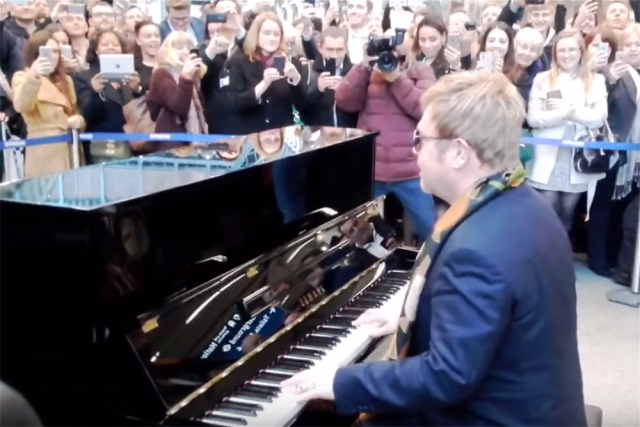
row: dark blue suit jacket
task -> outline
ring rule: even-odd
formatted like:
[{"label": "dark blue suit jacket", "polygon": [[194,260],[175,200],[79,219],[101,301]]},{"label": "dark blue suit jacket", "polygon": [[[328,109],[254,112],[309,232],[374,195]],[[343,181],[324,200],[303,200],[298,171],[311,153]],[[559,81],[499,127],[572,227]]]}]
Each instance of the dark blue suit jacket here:
[{"label": "dark blue suit jacket", "polygon": [[[202,19],[195,17],[190,17],[190,25],[194,32],[198,42],[198,45],[204,41],[205,35],[206,24]],[[163,42],[166,38],[172,31],[170,26],[166,19],[160,24],[160,31],[161,39]]]},{"label": "dark blue suit jacket", "polygon": [[431,270],[419,303],[409,357],[401,361],[358,364],[337,371],[334,386],[337,410],[343,413],[366,412],[380,414],[392,425],[521,426],[586,426],[577,340],[576,295],[572,249],[565,231],[552,208],[541,196],[526,184],[492,201],[459,226],[446,243]]}]

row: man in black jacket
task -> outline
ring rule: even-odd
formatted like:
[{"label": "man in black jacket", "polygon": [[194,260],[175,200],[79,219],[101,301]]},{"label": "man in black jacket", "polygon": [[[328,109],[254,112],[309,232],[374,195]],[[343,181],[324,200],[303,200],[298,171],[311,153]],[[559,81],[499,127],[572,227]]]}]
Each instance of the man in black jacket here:
[{"label": "man in black jacket", "polygon": [[23,69],[24,65],[22,57],[22,50],[16,37],[7,27],[6,24],[9,20],[2,20],[0,23],[0,68],[5,75],[6,79],[10,83],[14,73]]},{"label": "man in black jacket", "polygon": [[335,91],[341,80],[349,71],[352,65],[347,55],[347,45],[345,32],[337,27],[331,26],[324,30],[321,37],[320,54],[313,64],[312,72],[309,79],[307,99],[309,107],[307,120],[309,125],[356,128],[358,115],[346,112],[335,106]]},{"label": "man in black jacket", "polygon": [[618,260],[618,264],[614,275],[614,279],[616,283],[626,286],[631,286],[631,282],[633,274],[634,255],[637,249],[637,245],[640,244],[637,240],[638,230],[638,219],[640,215],[640,195],[636,194],[625,210],[623,221],[623,241]]}]

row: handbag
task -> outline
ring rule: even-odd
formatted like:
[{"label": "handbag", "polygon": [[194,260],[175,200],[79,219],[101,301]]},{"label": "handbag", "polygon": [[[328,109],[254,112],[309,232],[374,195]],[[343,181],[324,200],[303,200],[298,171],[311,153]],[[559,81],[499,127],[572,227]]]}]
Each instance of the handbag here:
[{"label": "handbag", "polygon": [[[620,162],[624,156],[620,156],[617,163],[612,163],[612,157],[615,153],[615,150],[609,150],[599,149],[597,150],[585,148],[575,148],[573,156],[573,162],[574,168],[577,172],[585,174],[600,174],[608,172],[614,166]],[[618,142],[617,138],[613,134],[606,119],[602,130],[597,130],[587,129],[587,135],[578,139],[579,141],[590,142],[609,142],[613,143]]]},{"label": "handbag", "polygon": [[[139,133],[148,134],[155,133],[156,123],[151,117],[145,96],[134,98],[123,107],[123,112],[126,124],[124,126],[125,133]],[[129,144],[132,149],[138,152],[150,152],[154,149],[152,143],[145,141],[130,141]]]}]

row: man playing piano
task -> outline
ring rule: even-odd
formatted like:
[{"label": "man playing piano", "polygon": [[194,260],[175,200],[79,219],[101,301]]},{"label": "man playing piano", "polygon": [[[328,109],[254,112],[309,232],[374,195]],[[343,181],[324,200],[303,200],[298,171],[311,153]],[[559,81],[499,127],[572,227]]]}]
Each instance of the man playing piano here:
[{"label": "man playing piano", "polygon": [[360,418],[367,425],[453,425],[586,426],[580,363],[578,354],[575,279],[571,247],[567,235],[553,210],[524,180],[524,171],[517,167],[521,124],[524,118],[524,105],[516,90],[501,73],[465,72],[445,76],[423,96],[424,115],[418,126],[415,143],[423,190],[444,200],[451,205],[420,252],[400,317],[366,311],[353,325],[394,333],[388,361],[358,364],[346,367],[322,366],[301,373],[282,383],[283,391],[302,401],[317,399],[335,400],[338,413],[363,413]]}]

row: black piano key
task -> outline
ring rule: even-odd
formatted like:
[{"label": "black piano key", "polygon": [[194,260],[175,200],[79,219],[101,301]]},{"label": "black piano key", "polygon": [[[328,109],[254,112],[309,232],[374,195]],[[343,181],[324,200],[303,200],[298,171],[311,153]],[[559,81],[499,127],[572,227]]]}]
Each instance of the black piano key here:
[{"label": "black piano key", "polygon": [[264,382],[270,384],[279,385],[283,381],[287,379],[292,377],[294,375],[282,374],[275,373],[261,372],[254,380]]},{"label": "black piano key", "polygon": [[263,409],[261,405],[238,402],[225,401],[216,407],[215,412],[221,412],[236,415],[246,416],[251,417],[257,417],[257,412]]},{"label": "black piano key", "polygon": [[374,302],[362,300],[359,299],[354,301],[349,305],[351,306],[361,308],[369,309],[374,308],[378,308],[382,306],[382,302]]},{"label": "black piano key", "polygon": [[365,295],[384,296],[389,297],[393,295],[393,292],[386,291],[386,290],[373,289],[371,290],[367,290],[365,294]]},{"label": "black piano key", "polygon": [[399,271],[389,271],[385,277],[385,279],[390,278],[409,279],[411,275],[411,272]]},{"label": "black piano key", "polygon": [[282,363],[278,362],[277,362],[267,369],[280,371],[286,373],[296,374],[306,369],[307,368],[303,368],[292,366],[286,365]]},{"label": "black piano key", "polygon": [[356,313],[349,313],[342,311],[341,312],[335,315],[334,317],[337,318],[349,319],[352,321],[360,317],[360,314]]},{"label": "black piano key", "polygon": [[347,306],[347,307],[342,310],[341,313],[352,313],[360,315],[366,311],[366,309],[364,308]]},{"label": "black piano key", "polygon": [[371,289],[373,289],[378,292],[378,291],[387,292],[393,294],[399,292],[401,288],[396,286],[395,286],[376,285]]},{"label": "black piano key", "polygon": [[288,355],[311,359],[319,360],[323,357],[326,356],[326,352],[319,350],[312,350],[295,348],[288,353]]},{"label": "black piano key", "polygon": [[304,339],[301,344],[314,346],[319,347],[328,348],[332,348],[339,344],[342,341],[338,338],[330,337],[315,337],[311,336]]},{"label": "black piano key", "polygon": [[387,295],[379,295],[372,293],[366,293],[359,298],[357,299],[361,300],[370,301],[376,301],[374,302],[381,301],[387,301],[391,297]]},{"label": "black piano key", "polygon": [[407,284],[408,282],[408,280],[395,279],[385,279],[380,283],[388,285],[394,285],[403,286]]},{"label": "black piano key", "polygon": [[341,329],[323,327],[321,326],[314,331],[314,333],[338,337],[344,337],[348,336],[351,332],[351,331],[345,328],[339,328]]},{"label": "black piano key", "polygon": [[298,367],[303,369],[307,369],[315,365],[315,362],[311,361],[301,360],[297,359],[293,359],[287,358],[283,356],[278,359],[277,363],[283,363],[289,366],[294,367]]},{"label": "black piano key", "polygon": [[279,385],[273,386],[260,385],[252,384],[247,384],[241,389],[254,393],[259,393],[264,395],[275,396],[279,395],[280,389]]},{"label": "black piano key", "polygon": [[205,420],[209,420],[215,423],[216,421],[230,424],[243,425],[248,425],[247,421],[243,418],[238,417],[226,416],[215,414],[205,414]]},{"label": "black piano key", "polygon": [[332,317],[328,322],[327,320],[326,325],[335,326],[337,326],[349,328],[353,328],[355,327],[351,324],[353,323],[353,319],[343,318],[337,317]]},{"label": "black piano key", "polygon": [[247,390],[241,390],[234,394],[235,397],[241,398],[246,400],[263,402],[264,403],[271,403],[276,395],[272,396],[273,395],[267,395],[263,393],[249,391]]}]

